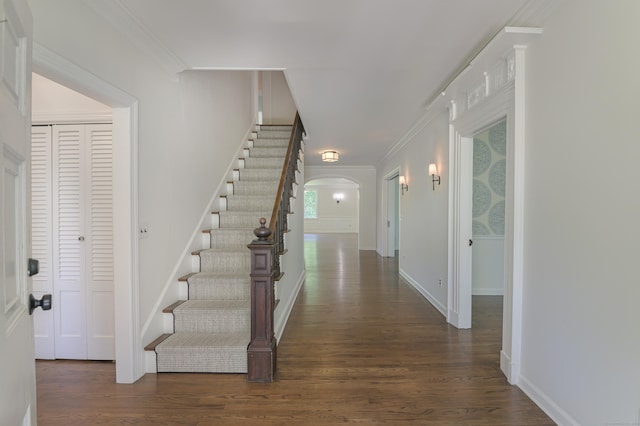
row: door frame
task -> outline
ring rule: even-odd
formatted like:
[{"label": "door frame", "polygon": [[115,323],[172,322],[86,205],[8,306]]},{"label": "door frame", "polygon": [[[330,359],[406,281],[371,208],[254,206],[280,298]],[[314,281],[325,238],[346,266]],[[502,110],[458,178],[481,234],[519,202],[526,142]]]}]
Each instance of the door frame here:
[{"label": "door frame", "polygon": [[133,383],[144,374],[144,354],[142,348],[140,331],[138,254],[137,224],[138,220],[138,102],[136,98],[67,60],[46,48],[33,42],[33,71],[112,107],[113,115],[113,165],[114,177],[113,184],[114,198],[113,202],[114,216],[114,290],[116,383]]},{"label": "door frame", "polygon": [[[396,199],[392,200],[390,188],[392,181],[395,177],[399,177],[400,173],[400,167],[397,166],[385,175],[383,179],[384,184],[382,194],[383,198],[384,218],[384,223],[387,227],[383,241],[382,251],[381,255],[384,257],[395,257],[395,239],[392,243],[390,238],[395,238],[395,228],[392,233],[390,223],[390,216],[389,211]],[[400,211],[400,203],[398,198],[398,217]],[[398,233],[400,233],[400,225],[398,222]],[[399,222],[399,217],[394,218]]]},{"label": "door frame", "polygon": [[473,135],[506,117],[507,158],[504,257],[505,262],[502,347],[500,354],[500,367],[510,384],[517,384],[520,376],[522,329],[523,285],[524,210],[525,116],[525,46],[513,44],[507,55],[494,65],[493,71],[484,73],[482,84],[477,87],[477,80],[472,82],[473,86],[466,86],[464,102],[451,101],[450,110],[449,153],[450,157],[449,277],[447,321],[459,328],[471,328],[471,248],[467,241],[471,239],[472,207],[472,169]]}]

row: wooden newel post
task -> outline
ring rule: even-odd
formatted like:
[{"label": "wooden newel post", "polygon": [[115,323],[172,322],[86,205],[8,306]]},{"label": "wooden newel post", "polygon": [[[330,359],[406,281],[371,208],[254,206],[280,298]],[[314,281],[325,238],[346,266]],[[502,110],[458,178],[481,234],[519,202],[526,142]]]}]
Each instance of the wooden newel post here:
[{"label": "wooden newel post", "polygon": [[274,302],[274,281],[276,272],[273,267],[275,252],[275,244],[269,237],[272,231],[265,226],[266,218],[260,218],[261,227],[254,230],[257,239],[247,246],[251,251],[251,340],[249,344],[247,353],[248,359],[248,375],[247,380],[251,382],[272,382],[275,376],[277,361],[277,341],[274,334],[273,318]]}]

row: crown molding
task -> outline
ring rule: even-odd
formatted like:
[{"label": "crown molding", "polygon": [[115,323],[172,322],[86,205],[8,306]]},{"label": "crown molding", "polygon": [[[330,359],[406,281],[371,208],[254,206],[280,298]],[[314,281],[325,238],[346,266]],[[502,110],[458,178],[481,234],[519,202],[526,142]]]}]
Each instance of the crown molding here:
[{"label": "crown molding", "polygon": [[[532,36],[537,36],[543,33],[542,28],[532,27],[504,27],[491,39],[462,67],[449,78],[446,83],[428,102],[426,112],[420,117],[413,124],[387,151],[380,161],[380,164],[399,151],[433,120],[456,103],[460,106],[459,98],[462,96],[471,98],[475,97],[480,100],[486,97],[485,93],[488,91],[487,78],[491,77],[502,85],[510,81],[509,69],[504,69],[510,65],[509,60],[506,56],[518,45],[526,45]],[[470,79],[481,79],[475,87],[469,83]],[[473,87],[478,93],[465,93],[469,87]],[[549,3],[545,1],[540,3]]]},{"label": "crown molding", "polygon": [[566,0],[529,0],[508,22],[508,26],[529,27],[542,27],[559,6],[563,4]]},{"label": "crown molding", "polygon": [[167,72],[176,76],[180,72],[189,67],[173,52],[126,7],[126,2],[122,0],[99,1],[91,0],[83,0],[84,3],[97,14],[107,20],[118,32],[123,34],[128,39],[140,50],[153,59]]},{"label": "crown molding", "polygon": [[525,35],[542,34],[542,28],[535,28],[543,25],[553,13],[565,0],[529,0],[508,22],[508,26],[503,28],[491,38],[472,53],[465,65],[453,72],[442,88],[427,101],[427,111],[420,117],[413,124],[387,151],[378,163],[381,164],[388,158],[397,153],[436,117],[440,114],[440,110],[433,107],[441,98],[442,93],[471,68],[481,56],[486,56],[487,51],[496,49],[497,44],[515,34]]}]

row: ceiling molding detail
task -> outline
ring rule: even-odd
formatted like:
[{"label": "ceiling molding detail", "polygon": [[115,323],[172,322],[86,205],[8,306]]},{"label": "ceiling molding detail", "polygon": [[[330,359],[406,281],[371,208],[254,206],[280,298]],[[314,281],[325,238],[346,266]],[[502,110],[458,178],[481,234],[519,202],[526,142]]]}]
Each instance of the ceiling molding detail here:
[{"label": "ceiling molding detail", "polygon": [[[457,92],[461,82],[480,74],[484,72],[486,77],[494,74],[498,71],[497,64],[504,56],[508,52],[517,44],[523,43],[533,35],[542,35],[542,28],[524,27],[505,27],[499,32],[487,43],[483,47],[457,74],[453,74],[446,86],[442,88],[441,92],[428,101],[427,111],[415,121],[411,128],[400,137],[383,156],[380,163],[400,150],[434,119],[452,106],[454,101],[460,106],[459,98],[462,94],[467,99],[469,94]],[[487,90],[484,80],[477,86]],[[486,96],[479,96],[480,100]]]},{"label": "ceiling molding detail", "polygon": [[[479,46],[470,56],[464,66],[454,71],[446,82],[439,91],[432,95],[427,102],[427,111],[415,121],[413,125],[399,138],[395,141],[379,161],[381,165],[385,160],[398,152],[435,118],[442,112],[433,107],[436,102],[442,98],[441,93],[470,68],[470,67],[482,53],[486,51],[490,44],[491,44],[505,32],[505,27],[487,41]],[[542,26],[564,0],[530,0],[508,21],[510,26]]]},{"label": "ceiling molding detail", "polygon": [[188,68],[186,64],[160,41],[160,39],[134,16],[126,6],[126,2],[122,0],[99,1],[83,0],[85,4],[100,16],[104,18],[139,49],[157,62],[167,73],[175,75],[176,79],[178,73]]}]

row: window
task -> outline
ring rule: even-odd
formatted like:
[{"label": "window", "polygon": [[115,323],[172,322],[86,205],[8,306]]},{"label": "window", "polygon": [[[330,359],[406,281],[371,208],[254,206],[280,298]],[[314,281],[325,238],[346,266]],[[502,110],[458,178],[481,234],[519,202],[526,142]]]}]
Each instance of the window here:
[{"label": "window", "polygon": [[317,219],[317,192],[314,190],[304,190],[304,219]]}]

